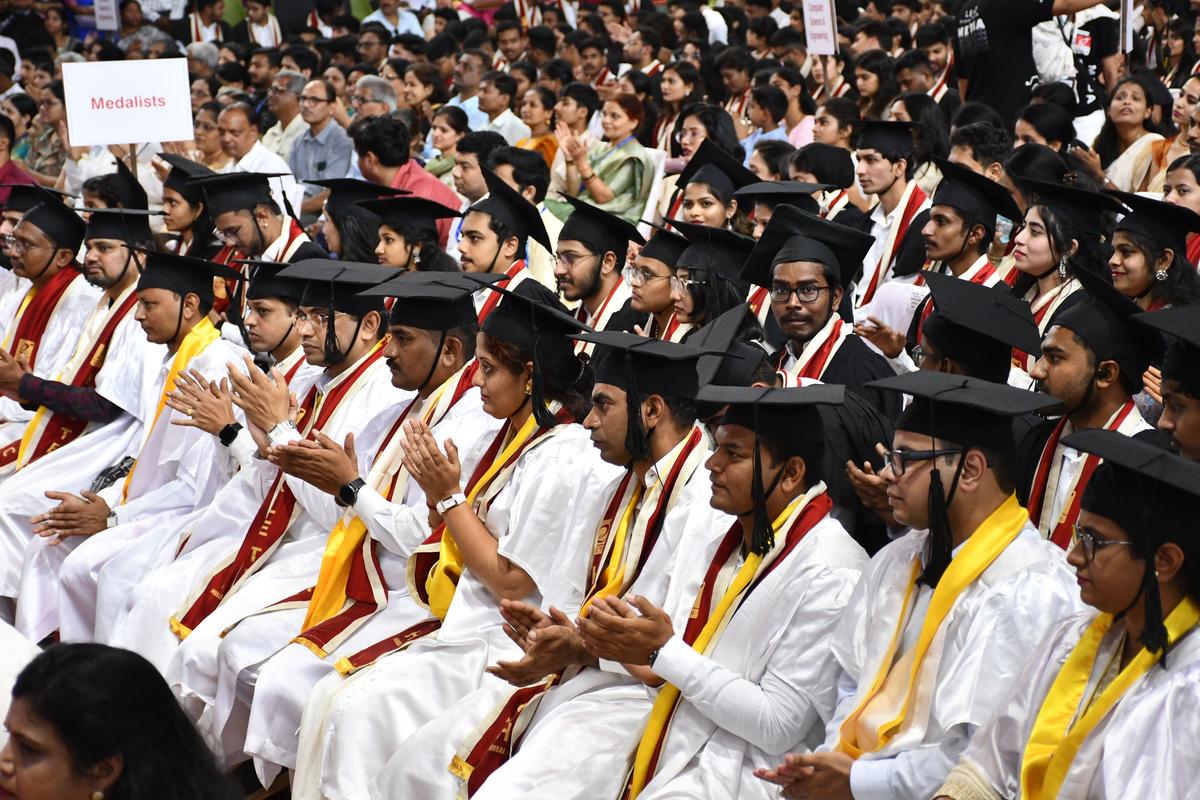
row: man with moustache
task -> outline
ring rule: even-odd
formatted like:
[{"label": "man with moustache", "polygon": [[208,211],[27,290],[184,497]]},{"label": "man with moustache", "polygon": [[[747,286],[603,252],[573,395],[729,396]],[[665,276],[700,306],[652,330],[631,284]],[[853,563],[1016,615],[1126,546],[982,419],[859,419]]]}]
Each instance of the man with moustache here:
[{"label": "man with moustache", "polygon": [[[630,241],[644,246],[645,240],[633,225],[586,202],[572,197],[566,197],[575,210],[566,220],[559,236],[554,272],[560,294],[568,303],[577,303],[574,313],[577,319],[595,330],[628,330],[638,317],[630,306],[632,296],[629,285],[622,277],[622,269]],[[576,351],[590,353],[594,347],[590,342],[580,340]]]}]

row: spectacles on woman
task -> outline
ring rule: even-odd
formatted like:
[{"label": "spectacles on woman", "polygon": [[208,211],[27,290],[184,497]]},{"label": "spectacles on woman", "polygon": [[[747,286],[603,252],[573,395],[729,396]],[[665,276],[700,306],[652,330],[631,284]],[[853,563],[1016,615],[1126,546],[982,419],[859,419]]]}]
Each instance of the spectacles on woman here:
[{"label": "spectacles on woman", "polygon": [[1107,540],[1098,536],[1090,529],[1077,522],[1072,527],[1072,547],[1077,545],[1081,546],[1087,563],[1091,563],[1098,548],[1115,545],[1134,545],[1132,541]]}]

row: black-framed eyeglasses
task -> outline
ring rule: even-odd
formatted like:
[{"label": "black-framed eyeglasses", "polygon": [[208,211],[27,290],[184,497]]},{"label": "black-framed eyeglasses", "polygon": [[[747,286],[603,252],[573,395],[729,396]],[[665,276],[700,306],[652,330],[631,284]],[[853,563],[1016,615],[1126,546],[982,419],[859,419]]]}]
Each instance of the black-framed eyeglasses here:
[{"label": "black-framed eyeglasses", "polygon": [[1132,541],[1107,540],[1099,537],[1088,528],[1077,522],[1072,526],[1072,547],[1077,545],[1081,546],[1086,562],[1092,563],[1097,549],[1113,545],[1135,545]]},{"label": "black-framed eyeglasses", "polygon": [[886,464],[890,466],[894,474],[898,477],[904,475],[908,464],[915,462],[927,461],[946,456],[960,454],[966,452],[961,448],[953,448],[949,449],[917,450],[899,450],[895,449],[887,450],[883,453]]},{"label": "black-framed eyeglasses", "polygon": [[779,303],[786,303],[794,293],[799,302],[805,304],[815,302],[823,291],[831,290],[831,286],[807,285],[793,288],[785,285],[777,284],[769,287],[769,294],[771,301]]},{"label": "black-framed eyeglasses", "polygon": [[327,103],[332,101],[325,99],[327,98],[303,95],[299,97],[300,104],[306,104],[315,105]]}]

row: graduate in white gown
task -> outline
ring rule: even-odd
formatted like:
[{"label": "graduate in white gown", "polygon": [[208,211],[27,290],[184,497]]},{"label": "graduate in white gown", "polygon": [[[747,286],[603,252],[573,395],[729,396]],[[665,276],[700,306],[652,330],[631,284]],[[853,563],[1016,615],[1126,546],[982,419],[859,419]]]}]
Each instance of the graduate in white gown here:
[{"label": "graduate in white gown", "polygon": [[[152,244],[147,211],[96,210],[90,215],[84,237],[87,249],[82,268],[86,280],[103,291],[78,336],[70,362],[52,382],[25,371],[5,353],[0,353],[0,386],[16,391],[24,403],[38,408],[23,435],[15,466],[16,471],[0,484],[5,531],[24,534],[26,543],[33,538],[31,519],[69,497],[65,494],[47,493],[47,487],[86,498],[100,472],[137,453],[157,397],[155,368],[167,351],[163,344],[150,342],[135,318],[137,300],[136,285],[146,255],[133,249]],[[57,585],[35,579],[39,570],[29,569],[31,579],[20,586],[17,625],[30,638],[40,641],[58,625],[53,613]],[[26,546],[26,555],[38,558],[43,546]],[[61,547],[64,555],[76,542]]]},{"label": "graduate in white gown", "polygon": [[[38,189],[41,202],[29,209],[15,227],[10,248],[13,273],[28,282],[25,291],[12,293],[11,308],[5,308],[4,328],[0,346],[18,360],[28,363],[35,375],[48,380],[55,379],[70,359],[80,331],[94,307],[101,292],[85,280],[74,262],[81,245],[85,224],[76,212],[62,202],[57,194]],[[10,473],[15,467],[21,435],[34,412],[25,408],[12,396],[0,397],[0,473]],[[16,567],[5,568],[4,586],[0,586],[0,596],[12,597],[15,591]],[[19,563],[19,557],[6,559],[9,564]]]},{"label": "graduate in white gown", "polygon": [[244,752],[254,758],[262,785],[269,786],[282,767],[296,769],[297,732],[308,693],[321,678],[334,672],[338,660],[422,621],[428,612],[409,598],[406,576],[408,559],[430,534],[425,494],[404,465],[401,445],[408,423],[425,425],[441,446],[451,436],[467,473],[473,472],[501,422],[483,411],[479,390],[472,385],[477,363],[473,359],[477,326],[472,294],[480,284],[460,275],[438,273],[436,285],[424,274],[405,272],[367,293],[394,297],[388,343],[383,353],[395,388],[416,393],[412,401],[383,411],[344,447],[327,435],[274,449],[270,457],[290,474],[335,497],[339,506],[349,509],[328,532],[319,570],[312,573],[305,593],[294,602],[276,605],[242,621],[225,636],[220,649],[219,704],[235,704],[220,734],[226,763],[236,763]]},{"label": "graduate in white gown", "polygon": [[[123,478],[88,496],[65,492],[58,505],[32,519],[37,538],[29,540],[21,581],[56,586],[64,557],[92,547],[108,549],[155,528],[152,519],[170,519],[207,502],[230,473],[232,465],[215,457],[207,436],[170,423],[174,413],[165,407],[165,394],[180,371],[191,367],[211,376],[239,357],[239,349],[220,341],[220,334],[206,316],[212,300],[213,278],[237,275],[232,269],[209,262],[161,253],[147,253],[138,288],[137,318],[151,343],[167,345],[153,384],[141,394],[149,403],[143,412],[151,422],[134,463]],[[28,618],[52,621],[57,628],[57,595],[37,594],[37,601],[48,605]]]},{"label": "graduate in white gown", "polygon": [[[165,589],[141,594],[130,611],[128,620],[112,638],[143,654],[160,668],[196,718],[213,701],[216,675],[215,658],[221,632],[236,620],[292,593],[292,583],[303,580],[319,555],[319,539],[340,513],[329,496],[300,481],[290,479],[264,458],[256,458],[226,484],[200,516],[190,522],[176,559],[150,572],[144,584]],[[342,265],[327,259],[309,259],[279,271],[279,278],[308,281],[296,317],[306,363],[322,370],[293,401],[283,373],[275,367],[269,375],[255,368],[250,379],[230,371],[234,402],[241,407],[262,456],[273,443],[288,442],[320,430],[338,438],[359,430],[367,419],[406,397],[392,389],[382,354],[382,302],[362,302],[351,293],[356,286],[372,283],[391,273],[377,266]]]},{"label": "graduate in white gown", "polygon": [[1084,493],[1076,538],[1067,558],[1077,574],[1082,599],[1090,607],[1065,621],[1029,654],[1014,690],[977,734],[937,795],[948,800],[996,800],[1013,797],[1077,799],[1193,797],[1200,778],[1200,765],[1189,745],[1200,733],[1200,639],[1193,635],[1200,620],[1200,586],[1195,561],[1200,555],[1192,530],[1200,505],[1200,465],[1112,431],[1091,430],[1070,436],[1071,445],[1104,458]]},{"label": "graduate in white gown", "polygon": [[1015,682],[1021,663],[1047,633],[1080,608],[1074,580],[1060,550],[1040,537],[1013,493],[1012,417],[1053,406],[1052,398],[958,375],[921,371],[874,382],[879,388],[915,397],[898,420],[888,464],[884,469],[889,504],[897,521],[913,529],[881,550],[867,567],[831,642],[840,667],[837,711],[820,752],[792,755],[762,777],[785,785],[784,797],[929,798],[943,781],[976,730],[988,720]]},{"label": "graduate in white gown", "polygon": [[[483,321],[475,354],[481,365],[476,377],[487,413],[506,420],[472,476],[463,476],[455,449],[448,445],[445,455],[427,433],[410,434],[404,445],[407,467],[444,521],[410,562],[413,598],[430,606],[429,634],[418,638],[394,637],[408,645],[347,677],[331,674],[315,686],[302,719],[295,797],[363,798],[368,783],[408,735],[485,682],[503,683],[485,671],[489,664],[518,657],[520,650],[503,631],[499,611],[502,599],[575,605],[587,564],[567,562],[566,554],[577,552],[578,536],[592,536],[603,490],[617,470],[599,461],[577,421],[586,415],[592,372],[575,354],[567,334],[582,329],[550,292],[535,281],[524,281]],[[529,228],[519,204],[534,208],[518,196],[505,223],[523,238]],[[384,651],[397,649],[391,637],[383,645]]]},{"label": "graduate in white gown", "polygon": [[[502,611],[524,653],[518,661],[502,661],[488,669],[512,685],[485,684],[410,736],[397,750],[404,758],[393,757],[372,787],[373,796],[453,796],[466,780],[474,790],[513,754],[541,702],[555,703],[590,687],[614,684],[642,699],[649,693],[640,680],[654,680],[645,670],[601,672],[597,660],[585,651],[570,619],[588,613],[595,599],[624,594],[633,585],[644,585],[656,599],[664,594],[674,556],[685,540],[701,547],[729,526],[725,515],[708,509],[709,482],[704,463],[710,454],[707,438],[695,420],[701,349],[620,332],[602,332],[578,337],[592,347],[596,378],[590,412],[583,422],[602,460],[625,469],[598,500],[604,510],[592,535],[576,538],[577,553],[567,560],[590,563],[579,595],[583,607],[539,608],[523,603],[503,603]],[[625,707],[614,706],[597,720],[599,731],[571,731],[581,748],[607,751],[603,738],[615,731],[624,737]],[[592,784],[575,759],[560,757],[553,763],[568,773],[571,784],[581,788]],[[699,505],[718,524],[702,524],[702,514],[688,515]],[[535,760],[542,779],[549,779],[546,760]],[[538,789],[549,796],[567,796],[543,783]],[[635,725],[640,713],[635,702],[631,718]],[[611,770],[602,769],[601,779],[611,779]],[[530,639],[519,632],[537,630]]]},{"label": "graduate in white gown", "polygon": [[[75,559],[68,560],[62,573],[60,597],[60,635],[67,640],[89,639],[106,642],[117,636],[116,630],[133,604],[154,588],[145,579],[150,572],[174,559],[185,542],[184,534],[207,507],[200,507],[187,514],[160,521],[162,527],[155,536],[138,538],[104,554],[92,553],[104,563],[81,564]],[[303,394],[321,369],[305,362],[296,314],[305,283],[276,277],[283,265],[257,261],[252,266],[251,279],[245,291],[247,314],[243,323],[250,348],[259,364],[271,363],[283,374],[294,394]],[[239,422],[240,410],[234,405],[227,375],[210,383],[198,372],[190,371],[177,377],[174,391],[167,395],[166,405],[178,414],[173,424],[186,425],[207,433],[222,446],[215,451],[232,457],[242,469],[250,466],[259,449],[249,429]]]}]

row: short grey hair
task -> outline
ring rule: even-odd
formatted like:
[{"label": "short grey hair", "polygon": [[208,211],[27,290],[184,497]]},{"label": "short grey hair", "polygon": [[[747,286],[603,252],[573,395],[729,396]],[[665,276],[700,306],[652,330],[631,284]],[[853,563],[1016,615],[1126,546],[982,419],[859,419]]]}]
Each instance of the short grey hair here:
[{"label": "short grey hair", "polygon": [[294,70],[279,70],[276,74],[275,79],[283,78],[287,80],[286,91],[299,97],[303,93],[303,89],[309,79]]},{"label": "short grey hair", "polygon": [[398,104],[394,89],[389,80],[376,76],[361,76],[354,86],[365,91],[369,94],[372,101],[383,103],[387,106],[389,113],[397,110]]},{"label": "short grey hair", "polygon": [[219,58],[219,48],[211,42],[194,42],[186,45],[186,53],[188,57],[193,58],[206,64],[210,69],[215,70],[218,64]]}]

